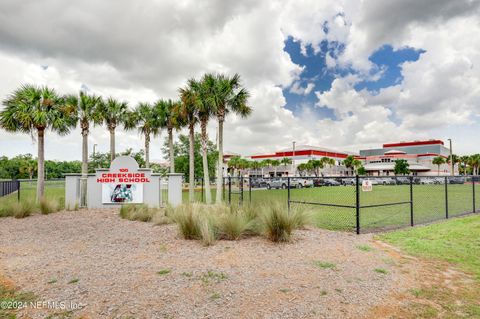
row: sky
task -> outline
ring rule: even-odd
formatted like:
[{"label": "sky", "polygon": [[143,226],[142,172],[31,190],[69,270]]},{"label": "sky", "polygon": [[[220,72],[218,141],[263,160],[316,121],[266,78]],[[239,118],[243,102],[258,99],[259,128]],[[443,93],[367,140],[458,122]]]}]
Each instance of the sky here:
[{"label": "sky", "polygon": [[[160,98],[178,98],[178,90],[190,77],[198,78],[206,72],[238,73],[251,95],[248,103],[253,109],[252,115],[244,119],[229,114],[225,126],[224,150],[247,155],[270,152],[292,146],[293,142],[353,152],[391,142],[427,139],[452,139],[454,154],[480,153],[480,0],[277,0],[212,0],[208,1],[180,0],[116,0],[114,7],[110,1],[1,0],[0,8],[0,100],[22,84],[48,85],[63,94],[76,93],[81,89],[106,97],[111,96],[128,102],[132,109],[138,102],[153,102]],[[49,131],[46,136],[46,158],[61,160],[81,159],[81,136],[78,128],[61,137]],[[0,129],[0,155],[37,154],[37,145],[31,135],[8,133]],[[116,138],[118,152],[130,147],[137,151],[143,147],[143,137],[135,132],[125,132],[119,129]],[[108,152],[109,134],[104,126],[91,129],[89,149],[96,143],[98,152]],[[162,147],[167,135],[165,131],[151,142],[151,159],[163,160]],[[209,126],[210,139],[215,140],[216,123],[212,120]]]}]

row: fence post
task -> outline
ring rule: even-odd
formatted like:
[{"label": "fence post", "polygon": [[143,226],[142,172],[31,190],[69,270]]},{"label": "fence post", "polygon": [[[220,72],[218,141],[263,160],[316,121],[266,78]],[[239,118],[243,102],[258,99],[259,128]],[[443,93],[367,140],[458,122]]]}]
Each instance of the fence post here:
[{"label": "fence post", "polygon": [[204,201],[204,180],[205,179],[201,178],[201,194],[202,192],[201,200],[202,204]]},{"label": "fence post", "polygon": [[476,211],[475,202],[476,201],[475,194],[475,176],[472,176],[472,183],[473,199],[473,213],[477,212]]},{"label": "fence post", "polygon": [[231,203],[231,176],[228,176],[228,201],[230,205]]},{"label": "fence post", "polygon": [[251,203],[251,198],[252,200],[251,196],[252,192],[252,179],[250,175],[249,178],[249,203]]},{"label": "fence post", "polygon": [[288,208],[288,213],[290,213],[290,201],[291,197],[290,188],[290,177],[287,177],[287,192]]},{"label": "fence post", "polygon": [[360,234],[360,204],[359,185],[359,177],[357,174],[355,178],[356,180],[356,233],[359,234]]},{"label": "fence post", "polygon": [[20,192],[21,184],[19,180],[17,180],[17,201],[20,202]]},{"label": "fence post", "polygon": [[413,178],[414,177],[410,176],[410,223],[413,228],[414,224],[414,216],[413,199]]},{"label": "fence post", "polygon": [[244,179],[242,175],[240,178],[240,205],[243,205],[243,181]]},{"label": "fence post", "polygon": [[226,199],[225,192],[226,189],[225,184],[225,177],[222,176],[220,179],[221,179],[222,185],[222,201]]},{"label": "fence post", "polygon": [[448,204],[448,178],[449,177],[445,176],[445,205],[446,219],[450,218],[449,217]]}]

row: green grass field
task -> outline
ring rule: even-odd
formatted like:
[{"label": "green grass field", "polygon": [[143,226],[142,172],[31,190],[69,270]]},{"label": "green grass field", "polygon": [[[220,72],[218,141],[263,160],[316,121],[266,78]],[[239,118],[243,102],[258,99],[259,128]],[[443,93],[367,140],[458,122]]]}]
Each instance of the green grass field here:
[{"label": "green grass field", "polygon": [[467,272],[474,274],[480,282],[480,214],[478,215],[455,219],[440,223],[398,231],[386,233],[378,236],[380,239],[400,247],[410,254],[417,256],[440,259],[455,265]]},{"label": "green grass field", "polygon": [[[60,201],[59,202],[62,209],[64,207],[65,187],[64,181],[45,181],[45,195],[49,198]],[[36,181],[32,182],[21,182],[20,195],[20,201],[35,201],[36,197]],[[16,192],[9,195],[0,198],[0,211],[4,207],[11,203],[18,201],[18,195]]]},{"label": "green grass field", "polygon": [[[410,312],[414,312],[418,318],[480,318],[480,215],[476,215],[409,229],[379,235],[377,238],[399,247],[409,254],[432,260],[434,265],[441,271],[443,267],[436,261],[442,261],[454,266],[474,277],[473,283],[462,275],[459,282],[444,284],[435,282],[428,284],[428,277],[427,282],[411,290],[412,294],[420,301],[416,304],[408,306]],[[451,288],[452,284],[457,288]],[[461,280],[468,280],[462,283]]]},{"label": "green grass field", "polygon": [[[446,218],[445,185],[413,185],[414,211],[414,224],[420,224]],[[410,203],[400,205],[368,208],[362,208],[360,212],[361,231],[363,232],[396,228],[410,225]],[[355,186],[339,186],[337,187],[327,187],[296,189],[291,189],[291,200],[351,206],[355,206]],[[356,226],[356,208],[330,207],[292,203],[292,205],[303,206],[313,212],[317,227],[338,230],[354,231]],[[387,186],[375,185],[372,192],[360,192],[360,202],[362,206],[399,202],[408,202],[410,198],[409,185]],[[473,212],[473,190],[471,184],[448,184],[448,202],[449,216],[456,216]],[[247,187],[243,193],[244,203],[260,204],[274,201],[283,203],[287,207],[288,190],[278,189],[253,189],[250,194]],[[64,181],[46,181],[46,196],[59,200],[63,206],[64,198]],[[21,200],[35,200],[36,182],[22,182],[21,189]],[[17,194],[12,194],[0,199],[0,208],[9,202],[17,201]],[[237,186],[233,185],[231,199],[233,204],[238,204],[240,197]],[[480,184],[476,184],[476,209],[480,212]],[[197,201],[202,201],[202,192],[197,188],[195,195]],[[184,202],[188,202],[188,191],[184,190],[183,195]],[[212,196],[215,200],[215,189],[212,189]],[[229,193],[225,191],[226,201]]]},{"label": "green grass field", "polygon": [[[441,219],[446,218],[445,185],[413,185],[413,194],[414,224],[422,224]],[[365,208],[360,209],[361,231],[370,231],[396,228],[410,225],[410,203],[400,205]],[[350,206],[356,206],[355,186],[339,186],[337,187],[327,187],[296,189],[291,189],[290,196],[292,201],[309,202]],[[336,230],[343,230],[354,231],[356,226],[356,208],[350,208],[310,205],[296,203],[291,205],[298,205],[306,207],[314,213],[316,223],[318,227]],[[360,192],[360,202],[363,206],[410,201],[410,185],[391,186],[375,185],[372,192]],[[473,212],[473,189],[471,184],[448,184],[448,203],[449,217],[461,215]],[[254,188],[251,192],[251,203],[254,204],[275,201],[279,201],[287,205],[288,191],[281,189],[262,190]],[[480,212],[480,184],[476,184],[476,210]],[[245,203],[250,203],[250,194],[247,188],[242,195]],[[232,192],[231,199],[233,204],[239,203],[240,195]],[[197,191],[195,195],[197,200],[201,201],[201,192]],[[188,192],[184,192],[184,201],[188,201]]]}]

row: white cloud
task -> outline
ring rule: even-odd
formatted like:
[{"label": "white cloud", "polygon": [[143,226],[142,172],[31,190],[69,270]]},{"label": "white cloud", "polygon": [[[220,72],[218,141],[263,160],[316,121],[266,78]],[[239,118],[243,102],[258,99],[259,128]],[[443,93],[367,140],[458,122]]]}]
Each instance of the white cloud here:
[{"label": "white cloud", "polygon": [[[218,0],[203,2],[190,0],[144,1],[140,3],[123,0],[116,1],[116,5],[89,0],[67,3],[57,0],[19,2],[12,0],[0,2],[0,65],[3,71],[0,80],[0,96],[3,97],[24,82],[47,84],[63,92],[76,92],[84,83],[95,93],[127,100],[133,105],[140,101],[153,101],[159,97],[175,98],[179,87],[189,78],[209,71],[238,72],[252,95],[253,115],[247,119],[228,117],[225,134],[226,149],[247,154],[288,146],[292,141],[353,150],[389,140],[430,137],[441,132],[463,132],[454,128],[462,125],[477,128],[480,111],[480,53],[478,1],[464,0],[405,0],[277,1],[230,1]],[[336,79],[328,91],[317,94],[320,104],[334,110],[337,120],[320,118],[313,105],[301,105],[296,115],[286,109],[282,88],[289,88],[290,92],[307,95],[314,90],[314,83],[300,85],[302,67],[295,64],[284,50],[284,41],[289,35],[300,42],[303,50],[310,44],[317,53],[323,40],[334,41],[345,45],[343,54],[338,50],[325,56],[327,67],[333,70],[347,65],[356,71],[356,75]],[[396,49],[407,46],[426,50],[419,61],[402,64],[403,82],[372,95],[366,91],[357,92],[353,86],[360,79],[380,77],[382,70],[372,74],[371,53],[384,44],[392,44]],[[80,134],[76,131],[65,137],[47,136],[47,158],[80,158]],[[0,131],[0,153],[11,154],[37,151],[28,136],[14,135]],[[143,142],[137,134],[119,131],[118,149],[129,147],[142,148]],[[90,142],[99,144],[99,149],[105,151],[108,147],[108,136],[103,128],[94,128]],[[162,137],[153,141],[151,158],[161,158]],[[470,142],[461,142],[456,149],[466,152],[473,147]],[[209,127],[210,138],[215,138],[215,126],[212,122]]]}]

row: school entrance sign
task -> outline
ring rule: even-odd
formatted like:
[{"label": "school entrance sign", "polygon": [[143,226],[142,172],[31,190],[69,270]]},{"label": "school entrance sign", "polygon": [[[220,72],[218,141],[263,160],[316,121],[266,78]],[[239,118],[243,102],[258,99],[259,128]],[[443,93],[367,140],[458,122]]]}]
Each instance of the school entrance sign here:
[{"label": "school entrance sign", "polygon": [[[119,156],[113,160],[109,169],[96,169],[96,174],[88,174],[87,185],[87,208],[106,208],[119,206],[123,204],[145,204],[151,207],[159,207],[165,205],[167,198],[162,198],[162,194],[166,194],[168,189],[168,201],[173,207],[181,203],[181,188],[182,174],[168,174],[168,184],[165,178],[163,184],[160,174],[153,173],[151,169],[144,168],[140,168],[134,158],[127,156]],[[80,174],[66,174],[66,186],[65,203],[66,207],[73,207],[79,203],[80,185]],[[167,191],[162,192],[162,188]]]},{"label": "school entrance sign", "polygon": [[110,169],[108,172],[96,170],[96,183],[101,184],[102,202],[104,204],[113,204],[132,203],[139,204],[144,203],[144,187],[148,188],[151,187],[152,179],[152,174],[150,170],[145,170],[139,171],[138,164],[132,157],[124,156],[120,156],[113,161]]}]

